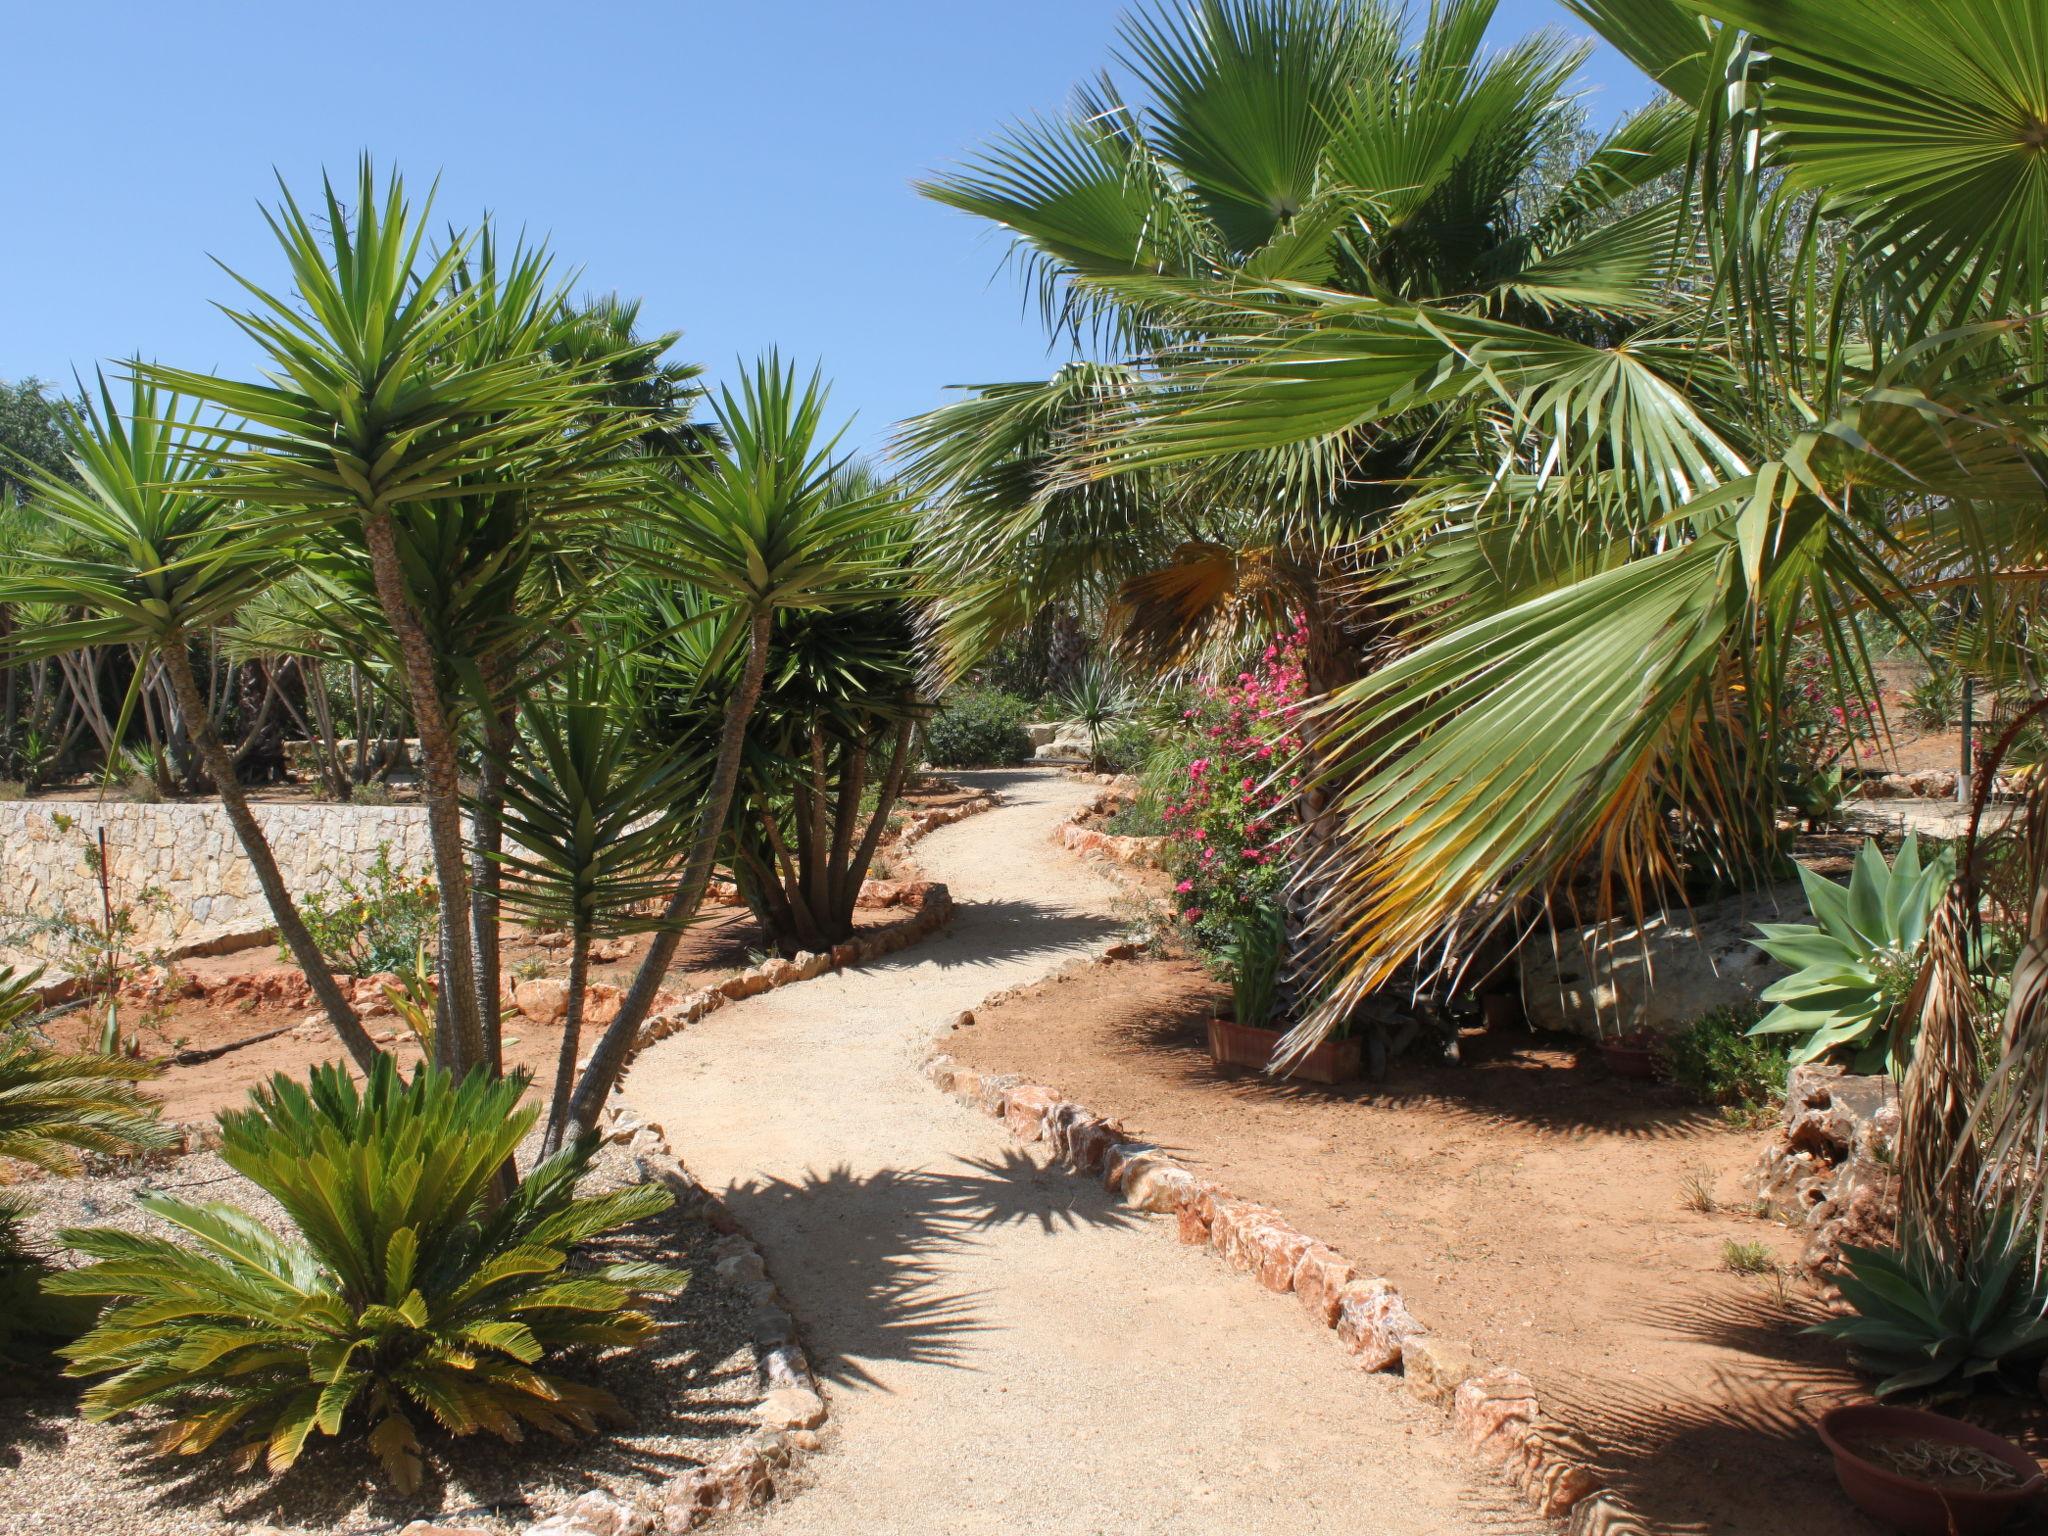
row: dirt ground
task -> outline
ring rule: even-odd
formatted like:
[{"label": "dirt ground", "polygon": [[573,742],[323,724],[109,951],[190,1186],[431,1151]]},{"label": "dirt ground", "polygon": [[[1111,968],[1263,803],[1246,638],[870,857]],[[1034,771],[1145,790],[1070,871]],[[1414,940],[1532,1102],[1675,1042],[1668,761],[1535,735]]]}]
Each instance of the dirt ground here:
[{"label": "dirt ground", "polygon": [[[241,1107],[250,1088],[279,1072],[300,1076],[313,1066],[345,1055],[318,1010],[256,1001],[221,1002],[188,996],[153,1008],[124,998],[120,1022],[124,1036],[132,1032],[144,1057],[163,1063],[163,1072],[148,1085],[163,1101],[166,1120],[203,1121],[223,1109]],[[717,982],[772,952],[765,934],[744,909],[707,909],[706,919],[686,932],[664,986],[679,995]],[[543,1094],[552,1080],[564,1026],[559,1022],[538,1023],[507,1006],[503,1026],[507,1065],[529,1069]],[[208,984],[282,965],[272,947],[177,962],[176,972]],[[548,976],[566,976],[566,949],[541,947],[521,930],[508,930],[504,961],[507,980],[537,967]],[[59,1047],[82,1050],[95,1044],[99,1021],[83,1007],[48,1022],[42,1032]],[[398,1015],[382,1009],[364,1019],[374,1038],[394,1051],[408,1069],[418,1058],[418,1048]],[[618,957],[592,966],[591,980],[624,988],[650,940],[642,935],[607,952]],[[903,919],[903,908],[875,908],[856,912],[857,930]],[[226,1053],[201,1062],[179,1063],[178,1054],[206,1052],[231,1046]],[[598,1029],[586,1022],[582,1047],[586,1052]]]},{"label": "dirt ground", "polygon": [[[164,1066],[150,1087],[163,1101],[167,1121],[202,1121],[245,1102],[248,1089],[280,1072],[301,1076],[314,1065],[344,1057],[323,1017],[311,1008],[253,1001],[221,1002],[187,996],[155,1007],[124,998],[120,1019],[123,1035],[132,1033],[142,1054]],[[744,908],[706,907],[703,919],[685,933],[664,985],[678,995],[718,982],[773,952],[766,935]],[[507,1065],[529,1069],[541,1094],[552,1083],[563,1025],[535,1022],[508,1005],[503,1025]],[[508,982],[529,975],[567,977],[567,950],[542,943],[523,927],[506,927],[503,972]],[[206,984],[285,965],[272,945],[220,955],[179,960],[174,970]],[[644,935],[600,947],[591,969],[591,982],[625,988],[651,939]],[[78,1049],[96,1046],[99,1021],[84,1008],[48,1020],[41,1032],[59,1047]],[[905,796],[901,814],[953,806],[978,797],[978,792],[940,780],[927,780]],[[409,1068],[420,1053],[399,1016],[382,1009],[364,1020],[371,1033]],[[875,879],[915,879],[919,872],[909,855],[884,849],[870,872]],[[908,909],[882,906],[855,912],[857,931],[901,920]],[[179,1054],[202,1054],[229,1047],[206,1061],[180,1062]],[[595,1038],[597,1027],[586,1022],[582,1050]]]},{"label": "dirt ground", "polygon": [[[1804,1284],[1726,1270],[1724,1244],[1759,1242],[1782,1266],[1801,1248],[1795,1233],[1750,1215],[1747,1176],[1761,1150],[1759,1133],[1738,1131],[1662,1086],[1618,1080],[1573,1041],[1518,1034],[1466,1036],[1464,1067],[1398,1066],[1383,1083],[1324,1088],[1218,1071],[1205,1052],[1205,1021],[1228,997],[1195,961],[1152,958],[1114,967],[1086,967],[981,1010],[942,1045],[962,1062],[1047,1083],[1249,1198],[1268,1203],[1372,1272],[1394,1280],[1424,1322],[1530,1374],[1551,1412],[1595,1442],[1613,1482],[1659,1530],[1840,1536],[1876,1530],[1845,1504],[1810,1424],[1826,1408],[1863,1390],[1833,1344],[1799,1334],[1819,1313],[1819,1300]],[[1717,1202],[1705,1213],[1687,1203],[1697,1185]]]}]

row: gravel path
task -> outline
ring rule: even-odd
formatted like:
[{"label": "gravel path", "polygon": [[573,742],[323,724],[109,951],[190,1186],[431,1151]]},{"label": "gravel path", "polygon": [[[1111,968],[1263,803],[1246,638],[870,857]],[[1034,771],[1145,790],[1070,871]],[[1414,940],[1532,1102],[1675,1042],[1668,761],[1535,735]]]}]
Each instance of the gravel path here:
[{"label": "gravel path", "polygon": [[1044,1169],[997,1124],[936,1093],[916,1070],[947,1019],[995,990],[1039,978],[1116,933],[1117,889],[1048,841],[1051,827],[1091,791],[1047,770],[974,775],[1006,793],[1008,804],[930,835],[917,859],[962,905],[949,931],[880,965],[805,983],[727,1008],[642,1056],[627,1089],[763,1246],[832,1397],[829,1446],[801,1464],[804,1487],[751,1521],[772,1536],[845,1536],[845,1532],[1290,1533],[1458,1536],[1533,1528],[1491,1491],[1392,1381],[1353,1370],[1289,1302],[1247,1294],[1247,1281],[1175,1241],[1166,1223],[1126,1215],[1092,1184]]}]

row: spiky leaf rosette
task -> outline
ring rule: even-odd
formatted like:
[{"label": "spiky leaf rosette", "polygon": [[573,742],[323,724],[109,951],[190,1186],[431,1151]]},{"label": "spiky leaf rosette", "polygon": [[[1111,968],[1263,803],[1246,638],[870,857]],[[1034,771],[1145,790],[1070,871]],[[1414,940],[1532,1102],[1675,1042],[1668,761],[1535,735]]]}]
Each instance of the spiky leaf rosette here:
[{"label": "spiky leaf rosette", "polygon": [[1762,938],[1750,942],[1794,971],[1764,991],[1763,1000],[1777,1005],[1750,1032],[1805,1035],[1790,1057],[1795,1066],[1835,1052],[1848,1059],[1854,1072],[1903,1071],[1911,1056],[1913,1020],[1902,1007],[1917,978],[1932,913],[1955,875],[1954,855],[1946,850],[1923,863],[1916,837],[1910,835],[1889,867],[1873,841],[1867,841],[1855,861],[1846,888],[1803,867],[1798,871],[1817,924],[1757,924]]},{"label": "spiky leaf rosette", "polygon": [[570,1268],[574,1246],[667,1208],[673,1197],[653,1184],[588,1198],[574,1194],[596,1143],[574,1144],[533,1170],[508,1200],[490,1204],[492,1179],[530,1129],[538,1109],[519,1106],[524,1080],[452,1075],[426,1066],[407,1084],[386,1056],[359,1090],[339,1065],[316,1069],[308,1085],[280,1076],[254,1094],[251,1109],[222,1115],[223,1159],[282,1204],[296,1230],[284,1236],[233,1205],[142,1195],[139,1202],[191,1242],[106,1229],[68,1230],[62,1240],[99,1262],[53,1279],[52,1292],[114,1301],[93,1331],[66,1350],[69,1375],[107,1377],[84,1395],[85,1412],[97,1420],[144,1408],[168,1413],[156,1447],[190,1456],[238,1433],[241,1461],[284,1471],[314,1434],[363,1434],[393,1483],[410,1492],[421,1478],[420,1416],[456,1436],[483,1430],[517,1441],[529,1427],[566,1439],[619,1412],[611,1394],[545,1367],[569,1351],[635,1344],[658,1326],[634,1301],[681,1287],[686,1274],[639,1262]]}]

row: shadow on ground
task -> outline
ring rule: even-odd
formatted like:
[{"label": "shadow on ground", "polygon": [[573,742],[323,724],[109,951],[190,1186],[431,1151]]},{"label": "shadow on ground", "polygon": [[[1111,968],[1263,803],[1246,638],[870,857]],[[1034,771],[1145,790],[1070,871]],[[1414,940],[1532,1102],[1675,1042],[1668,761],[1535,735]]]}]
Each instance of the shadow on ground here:
[{"label": "shadow on ground", "polygon": [[987,1326],[980,1320],[981,1294],[947,1287],[941,1256],[975,1243],[983,1232],[1009,1225],[1035,1225],[1048,1239],[1083,1226],[1124,1227],[1132,1220],[1091,1185],[1040,1168],[1023,1150],[1010,1150],[995,1159],[961,1161],[954,1170],[883,1170],[859,1176],[844,1166],[795,1181],[773,1179],[734,1186],[723,1197],[740,1225],[765,1243],[803,1256],[800,1266],[778,1265],[777,1274],[806,1328],[813,1370],[838,1386],[879,1387],[870,1366],[888,1361],[972,1368],[973,1341]]}]

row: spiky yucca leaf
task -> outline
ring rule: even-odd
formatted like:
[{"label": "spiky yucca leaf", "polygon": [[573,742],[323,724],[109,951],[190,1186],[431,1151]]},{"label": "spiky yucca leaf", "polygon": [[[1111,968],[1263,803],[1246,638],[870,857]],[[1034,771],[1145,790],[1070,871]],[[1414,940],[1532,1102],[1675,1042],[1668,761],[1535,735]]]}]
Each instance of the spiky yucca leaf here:
[{"label": "spiky yucca leaf", "polygon": [[429,1066],[406,1084],[385,1056],[359,1090],[338,1065],[317,1069],[305,1086],[282,1076],[253,1094],[253,1108],[221,1116],[224,1159],[283,1205],[297,1230],[281,1235],[233,1206],[142,1195],[141,1204],[189,1241],[101,1228],[67,1231],[63,1241],[99,1262],[52,1279],[50,1292],[113,1302],[94,1330],[65,1350],[70,1376],[103,1377],[83,1399],[91,1419],[156,1408],[170,1417],[155,1441],[161,1451],[195,1455],[235,1432],[243,1461],[285,1470],[313,1435],[363,1434],[392,1482],[409,1492],[421,1477],[420,1417],[456,1436],[485,1430],[514,1441],[528,1428],[567,1438],[618,1411],[609,1393],[546,1368],[552,1359],[575,1349],[634,1344],[657,1326],[634,1301],[681,1286],[686,1276],[643,1263],[567,1269],[571,1246],[667,1208],[672,1196],[654,1184],[587,1199],[574,1194],[596,1144],[580,1141],[536,1168],[512,1197],[492,1208],[487,1197],[495,1174],[532,1126],[535,1108],[519,1106],[523,1079],[490,1080],[479,1070],[460,1080]]}]

